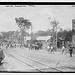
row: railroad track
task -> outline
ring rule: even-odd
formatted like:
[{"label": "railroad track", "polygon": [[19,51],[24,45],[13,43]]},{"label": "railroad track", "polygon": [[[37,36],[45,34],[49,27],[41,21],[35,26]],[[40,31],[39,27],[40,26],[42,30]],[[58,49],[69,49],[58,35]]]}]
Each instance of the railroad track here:
[{"label": "railroad track", "polygon": [[[54,68],[50,66],[43,63],[34,59],[31,58],[29,58],[25,56],[23,56],[12,51],[11,51],[11,53],[10,52],[9,53],[8,52],[5,52],[14,58],[31,67],[34,69],[37,70],[37,71],[42,73],[43,71],[42,70],[44,70],[44,69],[52,69],[55,70],[55,72],[62,72],[61,70],[58,70],[57,68]],[[30,63],[29,62],[36,63],[37,64],[37,66],[35,64],[34,65]],[[40,65],[43,66],[43,68],[39,68],[38,65]],[[27,61],[24,61],[24,60],[27,60]],[[29,61],[28,63],[27,61]],[[13,53],[13,54],[10,54]]]},{"label": "railroad track", "polygon": [[[9,53],[7,53],[8,55],[21,62],[22,63],[23,63],[32,68],[33,68],[34,71],[34,69],[38,72],[43,72],[29,64],[22,60],[16,57]],[[20,67],[21,67],[21,66],[20,65]],[[10,70],[9,69],[9,71],[10,71]]]}]

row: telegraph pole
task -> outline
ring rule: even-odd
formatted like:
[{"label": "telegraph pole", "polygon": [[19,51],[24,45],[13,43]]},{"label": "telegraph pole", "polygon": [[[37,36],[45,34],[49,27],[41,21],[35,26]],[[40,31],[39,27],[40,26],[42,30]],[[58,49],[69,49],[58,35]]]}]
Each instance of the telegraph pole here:
[{"label": "telegraph pole", "polygon": [[56,51],[57,49],[57,25],[56,27]]},{"label": "telegraph pole", "polygon": [[31,26],[31,41],[32,39],[32,24]]}]

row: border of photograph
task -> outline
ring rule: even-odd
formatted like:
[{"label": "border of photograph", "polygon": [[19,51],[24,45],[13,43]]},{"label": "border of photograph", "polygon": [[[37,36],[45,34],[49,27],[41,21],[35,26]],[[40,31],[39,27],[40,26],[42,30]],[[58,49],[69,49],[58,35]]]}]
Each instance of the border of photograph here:
[{"label": "border of photograph", "polygon": [[[73,7],[75,7],[75,2],[23,2],[21,1],[21,2],[0,2],[0,5],[72,5]],[[0,73],[19,73],[19,72],[0,72]],[[59,72],[47,72],[47,73],[59,73]],[[64,73],[75,73],[75,72],[64,72]],[[32,73],[38,73],[38,72],[32,72]],[[24,72],[24,73],[29,73],[29,72]],[[23,73],[23,72],[20,72],[20,73]],[[43,72],[43,73],[46,73],[46,72]],[[63,73],[63,72],[60,72],[60,73]],[[34,75],[34,74],[31,74]],[[45,75],[45,74],[42,74]],[[3,1],[3,0],[2,0]],[[73,1],[74,1],[74,0]],[[30,72],[31,73],[31,72]],[[29,74],[28,75],[29,75]],[[69,74],[68,75],[69,75]]]}]

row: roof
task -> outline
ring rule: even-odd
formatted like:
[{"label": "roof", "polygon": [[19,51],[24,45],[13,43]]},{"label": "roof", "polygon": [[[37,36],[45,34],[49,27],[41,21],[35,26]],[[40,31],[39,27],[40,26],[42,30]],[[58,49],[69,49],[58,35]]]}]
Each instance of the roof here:
[{"label": "roof", "polygon": [[60,38],[58,39],[60,40],[64,40],[66,39]]},{"label": "roof", "polygon": [[[35,39],[37,40],[49,40],[51,36],[40,36]],[[26,36],[25,38],[24,36],[24,39],[29,40],[31,40],[31,37],[30,36]]]},{"label": "roof", "polygon": [[35,39],[37,40],[49,40],[51,36],[40,36]]}]

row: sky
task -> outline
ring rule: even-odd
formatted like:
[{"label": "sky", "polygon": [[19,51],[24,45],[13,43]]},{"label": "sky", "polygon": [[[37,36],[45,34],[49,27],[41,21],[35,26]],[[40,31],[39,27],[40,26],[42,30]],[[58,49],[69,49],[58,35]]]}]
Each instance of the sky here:
[{"label": "sky", "polygon": [[[25,7],[24,5],[20,5],[23,7],[14,6],[16,5],[11,6],[10,4],[10,6],[6,5],[8,6],[2,5],[0,5],[0,32],[3,31],[13,31],[19,29],[16,23],[15,18],[18,17],[24,17],[25,19],[29,19],[30,21],[31,23],[32,21],[33,31],[34,33],[39,30],[43,30],[46,31],[47,29],[51,29],[51,25],[50,25],[48,17],[49,18],[50,16],[51,20],[53,19],[57,19],[55,20],[59,21],[59,26],[64,29],[69,29],[67,28],[72,29],[72,19],[75,19],[75,7],[73,7],[70,5],[36,5],[35,7],[31,7],[29,6]],[[30,33],[30,30],[29,31]]]}]

